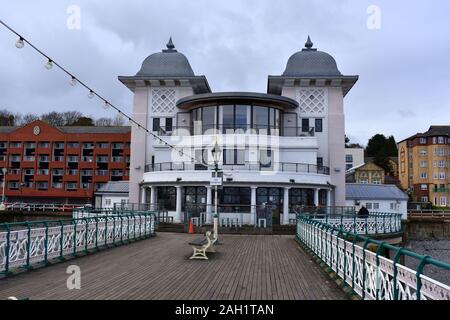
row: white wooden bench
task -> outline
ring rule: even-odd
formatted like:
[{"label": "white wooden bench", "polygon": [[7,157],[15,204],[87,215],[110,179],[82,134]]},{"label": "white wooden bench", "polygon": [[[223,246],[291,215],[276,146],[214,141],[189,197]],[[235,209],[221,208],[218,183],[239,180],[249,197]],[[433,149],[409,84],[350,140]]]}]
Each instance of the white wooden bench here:
[{"label": "white wooden bench", "polygon": [[214,240],[211,235],[211,231],[207,231],[206,234],[206,238],[202,238],[196,239],[189,243],[189,245],[191,245],[193,249],[193,255],[189,258],[192,259],[197,259],[208,260],[208,258],[206,254],[208,252],[212,253],[216,252],[213,244]]}]

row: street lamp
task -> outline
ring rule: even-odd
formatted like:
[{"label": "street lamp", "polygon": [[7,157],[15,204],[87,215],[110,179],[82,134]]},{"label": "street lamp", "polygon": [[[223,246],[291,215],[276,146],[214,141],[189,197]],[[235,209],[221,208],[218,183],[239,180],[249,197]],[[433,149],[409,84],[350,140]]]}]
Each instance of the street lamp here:
[{"label": "street lamp", "polygon": [[6,178],[7,168],[2,168],[3,176],[3,188],[2,197],[2,201],[0,205],[0,209],[1,211],[5,210],[5,203],[4,205],[5,199],[5,194]]},{"label": "street lamp", "polygon": [[214,240],[217,241],[218,239],[218,189],[218,185],[221,184],[218,180],[219,180],[218,173],[219,170],[218,165],[220,159],[221,151],[218,144],[216,139],[215,145],[211,151],[214,161],[214,168],[215,176],[214,174],[215,196],[215,207],[213,219],[213,232]]}]

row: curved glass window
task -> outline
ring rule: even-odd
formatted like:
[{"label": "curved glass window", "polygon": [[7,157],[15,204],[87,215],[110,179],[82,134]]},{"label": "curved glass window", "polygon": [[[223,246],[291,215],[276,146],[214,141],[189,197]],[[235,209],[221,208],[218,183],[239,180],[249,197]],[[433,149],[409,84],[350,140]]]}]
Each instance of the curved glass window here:
[{"label": "curved glass window", "polygon": [[265,106],[239,105],[223,105],[202,107],[192,110],[192,130],[194,135],[199,135],[213,133],[215,129],[222,133],[226,134],[245,133],[251,130],[251,133],[273,135],[280,135],[281,121],[281,111],[276,108]]}]

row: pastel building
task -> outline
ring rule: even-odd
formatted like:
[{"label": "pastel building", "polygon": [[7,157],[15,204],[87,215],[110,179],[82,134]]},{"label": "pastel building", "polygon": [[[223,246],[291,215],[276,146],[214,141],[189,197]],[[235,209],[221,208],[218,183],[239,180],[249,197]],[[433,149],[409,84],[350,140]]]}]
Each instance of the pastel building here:
[{"label": "pastel building", "polygon": [[[146,58],[137,74],[133,76],[120,76],[119,80],[134,93],[133,118],[152,131],[152,135],[133,125],[131,143],[130,186],[130,203],[144,203],[157,204],[167,210],[175,221],[184,221],[186,212],[194,207],[199,208],[205,222],[210,222],[215,203],[214,187],[210,184],[215,162],[223,175],[223,185],[219,188],[217,197],[221,217],[235,214],[240,217],[243,224],[255,224],[261,207],[270,208],[269,224],[288,224],[294,217],[294,207],[300,205],[328,205],[345,206],[345,160],[344,99],[359,77],[340,74],[333,56],[314,48],[309,36],[304,48],[290,57],[285,70],[282,74],[268,77],[267,93],[239,92],[212,92],[205,76],[195,74],[187,58],[176,50],[171,40],[165,49]],[[220,153],[211,151],[217,143]]]}]

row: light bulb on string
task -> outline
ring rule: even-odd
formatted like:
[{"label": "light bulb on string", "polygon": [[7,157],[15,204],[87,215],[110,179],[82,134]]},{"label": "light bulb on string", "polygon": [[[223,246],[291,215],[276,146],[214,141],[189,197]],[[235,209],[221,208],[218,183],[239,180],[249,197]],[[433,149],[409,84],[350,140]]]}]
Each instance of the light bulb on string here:
[{"label": "light bulb on string", "polygon": [[90,99],[94,98],[94,96],[95,96],[93,91],[91,89],[88,95],[89,100]]},{"label": "light bulb on string", "polygon": [[72,77],[69,83],[70,83],[71,86],[75,86],[77,83],[77,79],[76,78],[72,76]]},{"label": "light bulb on string", "polygon": [[17,41],[15,45],[16,47],[20,49],[24,47],[25,44],[23,39],[21,36]]},{"label": "light bulb on string", "polygon": [[45,68],[48,70],[52,69],[53,65],[52,59],[51,61],[50,58],[46,64],[45,63]]},{"label": "light bulb on string", "polygon": [[109,109],[110,105],[108,102],[109,101],[105,101],[103,108],[106,110]]}]

